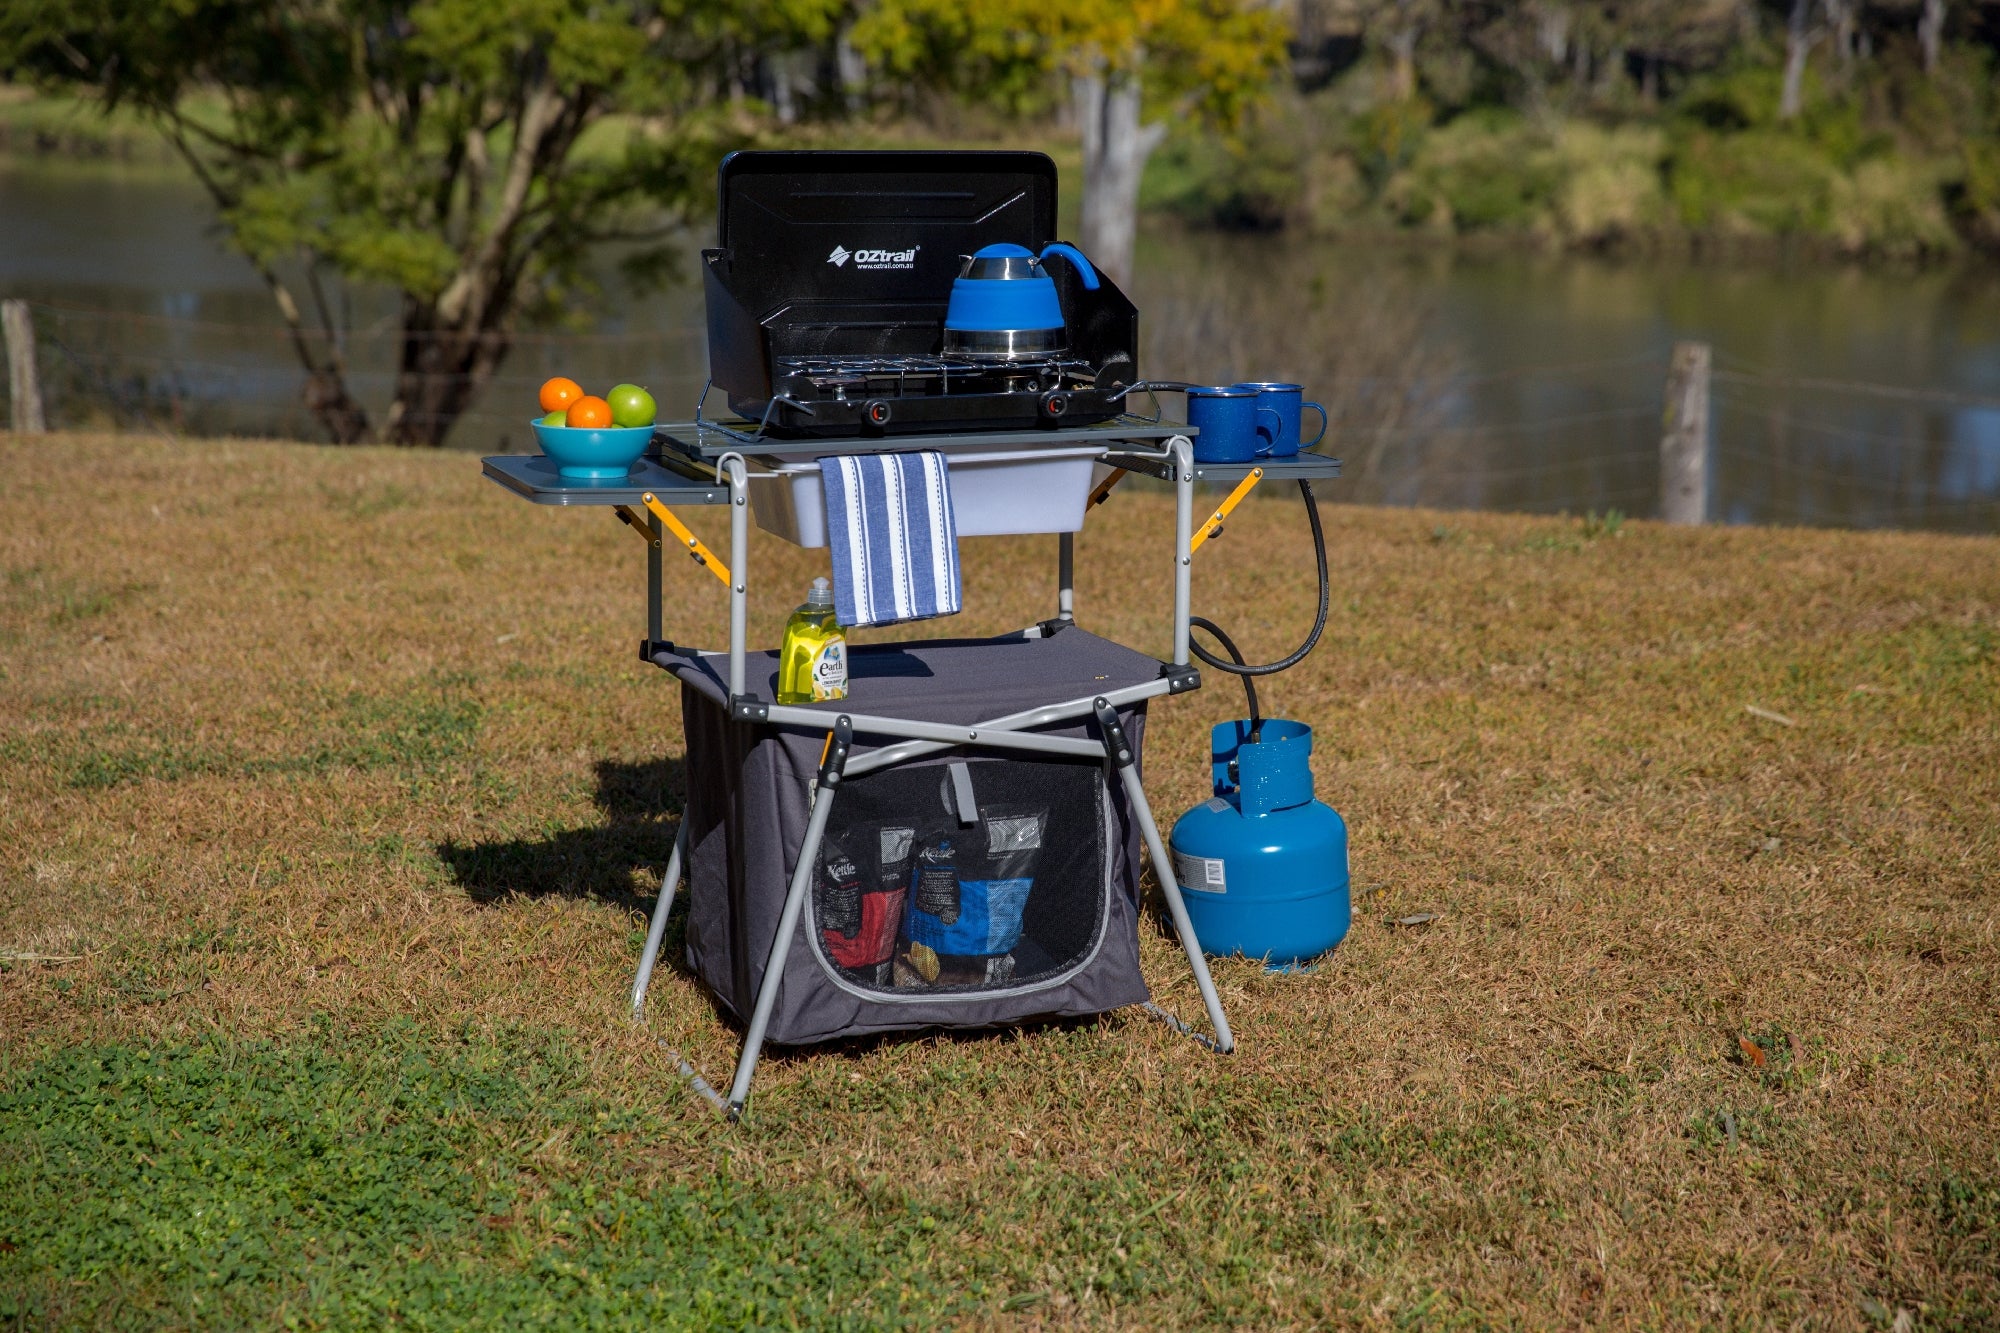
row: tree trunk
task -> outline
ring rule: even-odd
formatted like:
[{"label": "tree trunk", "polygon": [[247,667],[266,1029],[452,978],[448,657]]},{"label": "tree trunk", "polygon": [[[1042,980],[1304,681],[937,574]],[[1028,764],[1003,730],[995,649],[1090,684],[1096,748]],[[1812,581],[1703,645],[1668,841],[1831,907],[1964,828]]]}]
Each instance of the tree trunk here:
[{"label": "tree trunk", "polygon": [[386,443],[420,447],[441,447],[452,425],[468,408],[505,359],[512,343],[505,332],[492,328],[457,329],[441,319],[435,306],[406,296],[395,398],[384,421],[382,436]]},{"label": "tree trunk", "polygon": [[357,444],[367,441],[371,432],[366,411],[350,395],[345,384],[344,365],[331,328],[322,319],[322,332],[327,338],[327,356],[323,358],[315,352],[304,325],[303,315],[289,288],[267,264],[257,266],[278,307],[296,356],[308,376],[303,391],[303,402],[327,430],[334,444]]},{"label": "tree trunk", "polygon": [[1924,71],[1928,74],[1934,74],[1939,63],[1946,12],[1946,0],[1925,0],[1918,26],[1918,38],[1922,53]]},{"label": "tree trunk", "polygon": [[1392,57],[1391,88],[1393,97],[1398,101],[1408,101],[1416,97],[1417,85],[1415,51],[1420,32],[1416,23],[1409,23],[1393,31],[1384,42]]},{"label": "tree trunk", "polygon": [[1564,64],[1569,48],[1570,13],[1564,8],[1550,8],[1539,12],[1536,17],[1536,38],[1548,63],[1559,68]]},{"label": "tree trunk", "polygon": [[1782,122],[1795,119],[1801,110],[1803,78],[1811,43],[1809,24],[1811,0],[1793,0],[1786,31],[1786,57],[1778,116]]},{"label": "tree trunk", "polygon": [[1843,72],[1851,65],[1854,57],[1854,45],[1856,25],[1855,0],[1823,0],[1836,58]]},{"label": "tree trunk", "polygon": [[1130,282],[1136,237],[1139,188],[1145,164],[1166,133],[1165,123],[1141,124],[1140,90],[1136,74],[1099,73],[1072,79],[1072,95],[1083,146],[1083,192],[1079,241],[1088,258],[1120,285]]}]

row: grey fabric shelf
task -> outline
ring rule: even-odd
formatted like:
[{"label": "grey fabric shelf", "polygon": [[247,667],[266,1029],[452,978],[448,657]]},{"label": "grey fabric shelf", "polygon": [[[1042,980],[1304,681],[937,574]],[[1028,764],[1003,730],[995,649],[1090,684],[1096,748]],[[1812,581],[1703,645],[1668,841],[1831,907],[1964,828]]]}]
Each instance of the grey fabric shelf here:
[{"label": "grey fabric shelf", "polygon": [[[848,696],[839,702],[802,705],[831,719],[842,713],[868,714],[970,726],[991,718],[1055,701],[1116,694],[1159,682],[1161,661],[1072,625],[1047,636],[937,639],[860,645],[850,648]],[[728,654],[682,650],[655,655],[654,661],[719,705],[728,704]],[[748,653],[745,684],[764,700],[777,698],[778,653]]]}]

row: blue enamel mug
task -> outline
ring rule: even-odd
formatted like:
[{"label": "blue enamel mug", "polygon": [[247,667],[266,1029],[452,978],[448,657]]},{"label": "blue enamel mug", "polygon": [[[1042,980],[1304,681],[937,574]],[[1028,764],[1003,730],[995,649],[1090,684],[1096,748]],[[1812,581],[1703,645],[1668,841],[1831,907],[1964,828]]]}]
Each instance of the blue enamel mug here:
[{"label": "blue enamel mug", "polygon": [[[1303,387],[1297,384],[1265,382],[1241,382],[1232,387],[1256,392],[1259,396],[1260,407],[1277,412],[1280,422],[1276,436],[1269,441],[1270,447],[1260,452],[1273,457],[1291,457],[1318,444],[1325,434],[1328,424],[1328,415],[1322,404],[1303,400]],[[1304,408],[1309,408],[1320,414],[1319,430],[1311,441],[1302,441],[1302,416]],[[1259,424],[1258,431],[1261,436],[1265,434],[1265,425]]]},{"label": "blue enamel mug", "polygon": [[1194,460],[1209,463],[1244,463],[1270,454],[1269,446],[1282,428],[1282,419],[1278,411],[1262,406],[1258,390],[1239,386],[1191,386],[1186,390],[1188,423],[1198,430],[1193,442]]}]

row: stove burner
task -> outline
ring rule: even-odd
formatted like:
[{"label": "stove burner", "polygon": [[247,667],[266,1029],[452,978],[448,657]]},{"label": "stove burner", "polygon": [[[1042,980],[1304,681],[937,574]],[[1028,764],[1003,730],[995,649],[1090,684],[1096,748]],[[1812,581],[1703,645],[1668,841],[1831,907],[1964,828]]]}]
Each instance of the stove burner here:
[{"label": "stove burner", "polygon": [[1087,362],[1049,357],[997,363],[966,356],[810,356],[778,359],[776,367],[777,378],[789,381],[786,392],[795,397],[910,397],[959,393],[991,392],[1038,393],[1045,389],[1093,382],[1093,371]]}]

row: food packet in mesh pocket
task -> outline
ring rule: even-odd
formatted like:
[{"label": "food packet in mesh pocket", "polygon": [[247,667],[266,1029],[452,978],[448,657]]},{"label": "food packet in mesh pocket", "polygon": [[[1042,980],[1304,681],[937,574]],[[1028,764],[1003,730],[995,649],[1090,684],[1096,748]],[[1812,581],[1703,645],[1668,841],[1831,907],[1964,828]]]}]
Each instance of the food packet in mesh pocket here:
[{"label": "food packet in mesh pocket", "polygon": [[863,876],[861,866],[847,851],[844,840],[828,838],[824,841],[818,884],[820,897],[818,919],[826,935],[851,940],[860,932],[862,921]]},{"label": "food packet in mesh pocket", "polygon": [[[1047,824],[1047,809],[982,809],[983,855],[976,851],[962,858],[960,878],[962,895],[980,894],[984,898],[988,928],[988,947],[980,952],[989,956],[1009,953],[1020,940],[1025,909],[1041,860],[1044,834]],[[1005,980],[1005,976],[994,976],[989,968],[989,980]]]},{"label": "food packet in mesh pocket", "polygon": [[948,835],[929,839],[916,857],[912,873],[912,896],[917,909],[949,926],[957,922],[962,907],[955,842]]},{"label": "food packet in mesh pocket", "polygon": [[[871,982],[880,980],[876,973],[890,961],[903,915],[907,892],[909,847],[914,834],[907,828],[863,826],[848,830],[840,840],[830,840],[822,865],[822,893],[819,920],[822,941],[835,964]],[[849,853],[864,848],[877,855],[857,857]]]},{"label": "food packet in mesh pocket", "polygon": [[[1020,938],[1025,907],[1040,860],[1047,809],[982,809],[978,828],[962,832],[953,848],[952,873],[948,886],[940,875],[935,890],[927,895],[922,878],[926,870],[920,859],[904,932],[906,938],[940,956],[940,974],[953,980],[937,984],[999,983],[1011,976],[1011,965],[991,966],[987,960],[1011,953]],[[955,899],[949,919],[932,905],[943,906],[947,886]]]}]

